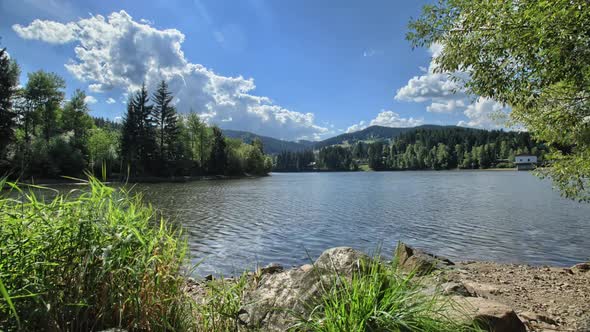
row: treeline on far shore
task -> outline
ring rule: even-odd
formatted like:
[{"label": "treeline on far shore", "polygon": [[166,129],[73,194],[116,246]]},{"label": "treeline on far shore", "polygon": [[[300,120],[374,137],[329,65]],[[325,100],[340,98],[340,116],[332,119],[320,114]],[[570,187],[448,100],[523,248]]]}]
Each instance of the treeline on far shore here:
[{"label": "treeline on far shore", "polygon": [[318,151],[289,152],[285,151],[276,156],[275,171],[303,171],[326,170],[342,171],[367,169],[378,170],[415,170],[473,169],[506,168],[514,167],[515,156],[522,153],[536,155],[542,163],[548,150],[546,146],[533,140],[527,132],[510,132],[499,130],[491,131],[457,127],[450,128],[418,129],[404,133],[392,140],[377,139],[372,141],[360,141],[349,144],[334,145],[322,148]]},{"label": "treeline on far shore", "polygon": [[19,83],[20,68],[4,49],[0,51],[0,135],[0,176],[7,175],[12,178],[54,178],[64,176],[80,176],[89,171],[108,176],[133,177],[156,176],[161,177],[203,175],[265,175],[272,169],[272,160],[264,154],[261,140],[254,140],[250,145],[238,140],[224,137],[220,128],[206,125],[193,110],[186,114],[178,114],[173,104],[173,96],[164,80],[151,95],[144,85],[128,98],[126,114],[121,122],[91,117],[85,91],[77,90],[66,100],[64,79],[53,73],[42,71],[29,73],[27,82],[21,87]]}]

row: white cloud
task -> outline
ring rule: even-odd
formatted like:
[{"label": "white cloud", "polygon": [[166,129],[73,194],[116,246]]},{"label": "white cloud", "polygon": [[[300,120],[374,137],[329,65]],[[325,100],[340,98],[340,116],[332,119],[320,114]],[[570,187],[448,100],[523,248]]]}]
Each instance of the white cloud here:
[{"label": "white cloud", "polygon": [[427,106],[427,111],[433,113],[454,113],[458,109],[463,109],[466,105],[465,100],[461,99],[448,99],[450,100],[433,102],[432,101],[431,105]]},{"label": "white cloud", "polygon": [[[435,72],[436,66],[434,59],[442,50],[441,46],[437,44],[433,44],[429,50],[432,56],[432,59],[428,68],[420,67],[420,70],[424,72],[424,75],[416,76],[410,79],[406,85],[397,90],[395,97],[396,100],[411,102],[431,102],[433,103],[428,110],[430,112],[440,112],[444,110],[445,113],[450,113],[456,110],[453,106],[459,106],[459,104],[448,103],[452,101],[456,103],[466,98],[465,94],[461,89],[461,84],[451,79],[449,73],[441,73]],[[466,78],[464,74],[456,74],[457,77]],[[443,103],[447,107],[442,107]]]},{"label": "white cloud", "polygon": [[248,130],[264,135],[287,139],[318,139],[329,132],[327,128],[316,124],[313,113],[302,113],[286,109],[274,103],[267,97],[254,95],[255,85],[252,78],[222,76],[199,64],[189,62],[181,49],[185,38],[183,33],[175,29],[159,30],[150,25],[136,21],[124,11],[113,13],[106,17],[99,15],[64,24],[56,22],[36,20],[29,26],[14,25],[13,29],[23,38],[40,40],[50,43],[76,42],[75,51],[75,59],[71,59],[65,66],[70,73],[79,80],[88,83],[90,91],[97,93],[117,89],[129,93],[135,91],[144,81],[150,90],[162,79],[166,80],[176,97],[177,109],[183,113],[193,109],[199,111],[204,119],[228,129]]},{"label": "white cloud", "polygon": [[56,44],[64,44],[72,42],[76,39],[77,25],[72,23],[64,24],[52,21],[35,20],[28,26],[24,27],[18,24],[13,25],[13,29],[21,38],[30,39],[42,40],[49,43]]},{"label": "white cloud", "polygon": [[359,131],[368,127],[365,121],[361,121],[357,124],[355,124],[347,128],[346,132],[349,133]]},{"label": "white cloud", "polygon": [[441,73],[436,70],[437,65],[435,59],[443,50],[443,46],[439,44],[433,44],[429,50],[432,56],[431,61],[428,68],[420,67],[420,70],[425,74],[412,77],[406,85],[397,90],[395,99],[401,101],[421,103],[426,102],[430,103],[426,108],[427,112],[435,113],[458,114],[462,113],[467,119],[459,122],[459,125],[464,126],[484,128],[499,128],[503,127],[502,123],[497,119],[493,119],[492,116],[498,113],[506,113],[510,110],[492,100],[482,98],[474,99],[467,95],[463,87],[464,82],[469,81],[469,74],[465,72],[445,73]]},{"label": "white cloud", "polygon": [[112,104],[116,103],[116,100],[112,98],[108,98],[106,101],[107,104]]},{"label": "white cloud", "polygon": [[87,95],[84,100],[85,103],[88,104],[95,104],[97,101],[98,100],[94,97],[90,95]]},{"label": "white cloud", "polygon": [[418,126],[424,124],[424,120],[421,118],[419,119],[411,117],[409,118],[405,118],[401,117],[398,113],[392,111],[386,110],[382,110],[375,118],[369,122],[362,121],[349,127],[346,132],[348,133],[358,131],[374,125],[388,127],[413,127]]},{"label": "white cloud", "polygon": [[509,109],[501,104],[491,99],[481,97],[477,100],[468,106],[464,112],[465,116],[469,119],[466,121],[459,121],[458,125],[461,126],[482,128],[499,129],[504,127],[503,121],[501,119],[497,119],[498,116],[508,113]]}]

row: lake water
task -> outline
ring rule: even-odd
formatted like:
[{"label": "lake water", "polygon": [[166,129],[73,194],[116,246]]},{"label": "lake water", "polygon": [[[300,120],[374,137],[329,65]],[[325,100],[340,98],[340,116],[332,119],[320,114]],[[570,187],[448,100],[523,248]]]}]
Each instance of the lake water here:
[{"label": "lake water", "polygon": [[370,252],[381,246],[382,255],[390,254],[399,240],[454,259],[469,260],[475,259],[566,266],[590,259],[590,205],[562,199],[557,192],[552,191],[550,182],[540,180],[527,172],[505,171],[422,171],[415,172],[299,173],[276,173],[271,176],[256,179],[208,181],[173,184],[145,184],[138,187],[154,205],[171,215],[187,229],[193,262],[203,260],[196,273],[202,275],[213,273],[226,275],[274,262],[288,266],[308,263],[326,249],[337,246],[349,246]]}]

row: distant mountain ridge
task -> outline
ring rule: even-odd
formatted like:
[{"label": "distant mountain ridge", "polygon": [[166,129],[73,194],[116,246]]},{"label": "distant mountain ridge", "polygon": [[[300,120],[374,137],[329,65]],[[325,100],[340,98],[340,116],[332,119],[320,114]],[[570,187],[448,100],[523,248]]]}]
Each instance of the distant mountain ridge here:
[{"label": "distant mountain ridge", "polygon": [[[458,126],[449,125],[445,126],[437,125],[423,125],[414,127],[394,127],[372,126],[366,128],[362,130],[350,133],[346,133],[320,141],[298,141],[300,142],[287,141],[265,136],[258,135],[250,132],[233,130],[222,130],[227,137],[240,139],[246,143],[251,143],[256,137],[261,138],[266,154],[277,154],[283,151],[295,152],[310,149],[319,149],[328,146],[367,140],[392,139],[397,137],[404,133],[421,129],[432,130],[454,128]],[[481,129],[475,129],[460,127],[469,130],[483,130]]]},{"label": "distant mountain ridge", "polygon": [[315,142],[308,141],[300,142],[287,141],[274,138],[266,136],[258,135],[250,132],[234,130],[227,130],[222,130],[223,134],[227,137],[236,139],[240,139],[244,142],[249,144],[256,138],[260,138],[263,144],[264,149],[266,154],[277,154],[283,151],[297,152],[312,148],[312,147]]}]

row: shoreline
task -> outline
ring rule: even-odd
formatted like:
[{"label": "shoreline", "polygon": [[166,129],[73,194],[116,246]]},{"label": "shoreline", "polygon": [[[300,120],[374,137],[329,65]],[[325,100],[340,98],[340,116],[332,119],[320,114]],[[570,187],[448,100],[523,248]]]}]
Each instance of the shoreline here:
[{"label": "shoreline", "polygon": [[[461,308],[460,316],[467,315],[473,322],[483,318],[491,324],[485,331],[586,331],[590,328],[590,262],[577,264],[569,268],[500,263],[481,261],[453,261],[400,243],[394,254],[398,273],[411,276],[418,283],[422,293],[428,296],[441,296]],[[287,268],[277,264],[271,264],[239,276],[220,278],[210,275],[198,280],[188,278],[185,291],[199,303],[207,300],[209,289],[225,285],[246,284],[240,299],[239,322],[247,327],[253,327],[262,322],[263,331],[281,331],[289,326],[289,317],[279,312],[295,312],[305,314],[305,302],[301,305],[301,299],[310,299],[309,292],[318,292],[315,288],[316,278],[329,280],[334,273],[339,277],[350,278],[356,273],[368,273],[361,261],[376,261],[385,267],[391,262],[367,256],[365,253],[346,247],[338,247],[326,250],[311,264]]]},{"label": "shoreline", "polygon": [[[135,177],[124,180],[117,178],[109,178],[105,181],[101,181],[102,183],[110,185],[110,184],[143,183],[149,183],[153,184],[160,183],[185,183],[201,181],[228,180],[255,179],[270,176],[270,174],[262,175],[233,175],[229,176],[225,175],[214,175],[192,176],[164,177],[149,176],[143,177]],[[88,179],[67,178],[45,178],[21,180],[13,180],[9,181],[24,185],[48,186],[57,185],[83,185],[87,184]]]},{"label": "shoreline", "polygon": [[358,170],[332,170],[324,169],[312,170],[290,171],[282,171],[284,170],[277,171],[273,170],[272,173],[350,173],[377,172],[381,173],[386,172],[476,172],[495,171],[506,172],[510,171],[517,172],[527,172],[531,170],[526,171],[518,170],[515,168],[498,168],[476,169],[465,169],[456,168],[452,169],[442,169],[438,170],[430,169],[389,169],[376,171],[371,169],[365,170],[360,169]]}]

